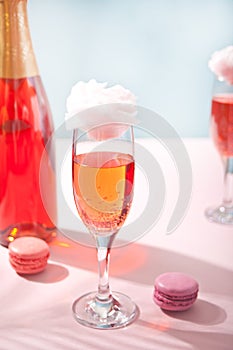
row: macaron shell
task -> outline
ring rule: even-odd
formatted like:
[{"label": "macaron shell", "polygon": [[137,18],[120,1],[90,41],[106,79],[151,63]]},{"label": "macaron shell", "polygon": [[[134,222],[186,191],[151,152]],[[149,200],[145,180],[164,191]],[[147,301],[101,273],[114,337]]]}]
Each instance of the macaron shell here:
[{"label": "macaron shell", "polygon": [[30,237],[26,236],[28,237],[21,237],[16,239],[12,242],[9,244],[8,248],[10,252],[10,253],[15,254],[23,258],[29,258],[27,257],[34,258],[40,257],[42,256],[46,256],[49,252],[49,248],[47,243],[41,239],[34,237]]},{"label": "macaron shell", "polygon": [[194,293],[198,290],[198,284],[196,280],[190,276],[186,274],[178,272],[170,272],[162,274],[156,278],[155,283],[155,288],[165,294],[167,294],[171,296],[183,296],[190,295]]},{"label": "macaron shell", "polygon": [[168,304],[164,302],[159,301],[159,300],[154,297],[154,301],[161,309],[169,311],[185,311],[189,309],[193,304],[192,302],[192,304],[182,305],[178,305]]},{"label": "macaron shell", "polygon": [[193,295],[193,297],[188,299],[180,300],[175,299],[175,300],[168,299],[162,295],[157,291],[154,292],[153,298],[154,302],[161,308],[165,310],[174,311],[184,311],[188,309],[192,306],[195,301],[197,297],[197,293],[196,295]]},{"label": "macaron shell", "polygon": [[47,258],[45,259],[37,259],[37,261],[34,261],[33,264],[28,262],[29,261],[21,261],[21,264],[16,258],[15,260],[13,255],[13,258],[11,255],[10,259],[10,263],[11,265],[17,273],[22,274],[34,274],[38,273],[42,271],[46,268],[47,264]]}]

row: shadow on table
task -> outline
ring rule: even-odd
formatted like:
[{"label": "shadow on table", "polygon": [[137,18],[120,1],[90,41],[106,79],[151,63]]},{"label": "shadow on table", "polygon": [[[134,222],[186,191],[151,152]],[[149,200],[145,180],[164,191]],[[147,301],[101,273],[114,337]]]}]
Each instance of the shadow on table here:
[{"label": "shadow on table", "polygon": [[[233,286],[232,271],[189,256],[163,249],[149,246],[138,243],[134,243],[118,248],[113,248],[111,254],[110,275],[116,277],[138,283],[153,286],[156,276],[162,273],[170,271],[178,271],[190,274],[198,280],[201,292],[222,294],[232,296],[233,292]],[[50,246],[51,252],[51,259],[65,264],[90,271],[97,272],[97,265],[96,252],[95,248],[80,245],[59,234]],[[211,309],[210,304],[207,308]]]},{"label": "shadow on table", "polygon": [[[164,331],[170,336],[176,338],[183,342],[191,345],[192,349],[205,350],[231,350],[233,342],[233,335],[228,333],[210,332],[202,331],[198,331],[183,329],[168,328]],[[151,329],[159,330],[159,326],[150,322],[142,320],[137,320],[138,324],[143,327]]]},{"label": "shadow on table", "polygon": [[69,274],[69,272],[65,267],[52,263],[48,263],[48,264],[45,270],[37,274],[21,275],[22,277],[26,279],[34,282],[45,283],[55,283],[65,279]]},{"label": "shadow on table", "polygon": [[[69,272],[67,268],[63,266],[54,263],[48,262],[46,268],[42,271],[38,273],[26,274],[18,274],[23,278],[34,282],[45,283],[55,283],[64,280],[69,274]],[[6,246],[5,249],[7,249]]]},{"label": "shadow on table", "polygon": [[211,332],[207,332],[203,331],[204,332],[189,330],[184,330],[170,329],[168,332],[169,335],[175,337],[184,342],[191,344],[193,349],[204,350],[210,349],[213,350],[228,350],[232,349],[233,339],[233,335],[226,333]]},{"label": "shadow on table", "polygon": [[202,325],[212,325],[217,324],[225,322],[224,321],[227,317],[225,310],[220,307],[219,306],[205,300],[201,299],[197,299],[197,300],[191,308],[183,312],[165,311],[166,310],[162,311],[169,316],[176,319],[183,320]]}]

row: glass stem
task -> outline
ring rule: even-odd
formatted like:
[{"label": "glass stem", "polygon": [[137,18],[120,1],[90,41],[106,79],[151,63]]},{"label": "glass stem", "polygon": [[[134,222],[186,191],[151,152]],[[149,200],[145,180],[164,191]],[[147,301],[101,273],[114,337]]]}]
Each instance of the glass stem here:
[{"label": "glass stem", "polygon": [[113,235],[104,237],[98,236],[96,236],[97,255],[98,263],[99,278],[98,291],[96,297],[97,301],[104,304],[113,302],[112,301],[112,297],[109,285],[109,268],[110,254],[111,246],[115,236],[115,234]]},{"label": "glass stem", "polygon": [[223,159],[225,172],[224,173],[224,187],[223,204],[225,208],[232,208],[233,206],[233,157],[227,157]]}]

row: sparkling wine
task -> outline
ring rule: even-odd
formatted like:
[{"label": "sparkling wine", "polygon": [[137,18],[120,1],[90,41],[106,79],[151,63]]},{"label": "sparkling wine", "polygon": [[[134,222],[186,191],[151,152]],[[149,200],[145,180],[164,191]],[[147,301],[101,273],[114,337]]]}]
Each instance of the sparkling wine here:
[{"label": "sparkling wine", "polygon": [[[0,232],[4,239],[10,241],[14,238],[20,235],[33,235],[48,239],[50,235],[49,231],[54,229],[54,224],[51,218],[56,218],[56,206],[55,204],[56,192],[54,161],[54,150],[51,143],[50,148],[46,149],[45,146],[53,131],[46,105],[39,100],[46,101],[41,84],[41,81],[39,77],[16,79],[0,79],[0,150]],[[49,195],[45,196],[46,188]],[[40,123],[45,126],[42,130]],[[17,114],[18,118],[14,118]]]},{"label": "sparkling wine", "polygon": [[132,156],[128,154],[108,152],[94,152],[80,155],[73,155],[73,186],[75,202],[80,216],[82,220],[89,229],[89,230],[99,234],[114,233],[122,226],[126,218],[131,205],[133,194],[134,170],[134,161]]},{"label": "sparkling wine", "polygon": [[220,94],[213,97],[212,102],[211,121],[212,119],[212,132],[214,141],[220,153],[225,156],[232,157],[233,155],[233,94],[229,94]]},{"label": "sparkling wine", "polygon": [[2,0],[0,4],[0,20],[1,24],[0,39],[0,157],[0,243],[7,246],[9,242],[20,236],[30,235],[39,237],[48,241],[55,235],[56,211],[56,187],[54,163],[54,142],[51,137],[53,132],[53,124],[48,101],[38,71],[32,47],[28,26],[26,10],[27,0]]}]

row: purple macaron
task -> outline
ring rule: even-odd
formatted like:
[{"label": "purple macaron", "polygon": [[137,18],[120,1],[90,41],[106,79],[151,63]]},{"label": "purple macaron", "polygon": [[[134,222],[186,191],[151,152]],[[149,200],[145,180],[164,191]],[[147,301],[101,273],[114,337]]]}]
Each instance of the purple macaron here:
[{"label": "purple macaron", "polygon": [[154,302],[158,305],[164,310],[177,311],[183,311],[189,309],[193,304],[197,298],[199,286],[196,280],[190,276],[186,274],[178,272],[169,272],[160,275],[156,278],[155,282],[153,298]]}]

